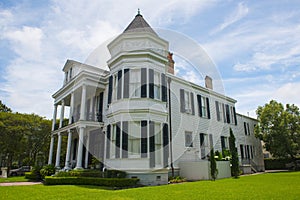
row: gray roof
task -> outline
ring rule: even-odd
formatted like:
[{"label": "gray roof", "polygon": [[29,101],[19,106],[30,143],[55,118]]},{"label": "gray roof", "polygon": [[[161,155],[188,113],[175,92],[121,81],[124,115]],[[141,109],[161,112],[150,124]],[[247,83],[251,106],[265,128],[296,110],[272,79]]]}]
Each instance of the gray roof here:
[{"label": "gray roof", "polygon": [[150,26],[144,19],[142,15],[138,13],[133,20],[124,31],[123,33],[136,32],[149,32],[154,34],[157,35],[155,32]]}]

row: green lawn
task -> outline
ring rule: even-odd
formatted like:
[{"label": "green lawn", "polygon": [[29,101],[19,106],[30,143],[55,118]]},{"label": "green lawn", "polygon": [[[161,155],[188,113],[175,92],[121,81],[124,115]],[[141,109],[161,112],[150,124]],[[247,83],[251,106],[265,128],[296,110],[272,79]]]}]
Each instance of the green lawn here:
[{"label": "green lawn", "polygon": [[116,199],[123,200],[136,199],[140,200],[145,199],[155,199],[162,200],[166,199],[170,200],[179,199],[258,199],[299,199],[300,195],[300,172],[287,172],[285,173],[277,173],[247,176],[242,177],[238,179],[232,179],[232,178],[214,181],[203,181],[169,185],[137,188],[122,190],[106,190],[100,187],[86,186],[46,186],[42,185],[26,186],[20,186],[0,187],[0,199],[45,199],[49,200],[54,199],[105,199]]},{"label": "green lawn", "polygon": [[16,176],[14,177],[4,178],[0,178],[0,183],[9,182],[25,182],[29,181],[27,178],[26,180],[24,176]]}]

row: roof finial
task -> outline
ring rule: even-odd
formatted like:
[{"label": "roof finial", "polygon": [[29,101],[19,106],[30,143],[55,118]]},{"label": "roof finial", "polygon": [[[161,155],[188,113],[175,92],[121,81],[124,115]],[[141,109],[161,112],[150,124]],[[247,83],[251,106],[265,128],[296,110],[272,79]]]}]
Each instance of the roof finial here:
[{"label": "roof finial", "polygon": [[138,7],[138,14],[136,15],[140,15],[140,9]]}]

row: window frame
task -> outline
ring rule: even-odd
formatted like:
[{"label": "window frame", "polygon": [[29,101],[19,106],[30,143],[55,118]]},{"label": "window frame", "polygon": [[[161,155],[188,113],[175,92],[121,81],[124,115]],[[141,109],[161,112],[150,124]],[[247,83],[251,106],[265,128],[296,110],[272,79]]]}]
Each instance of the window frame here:
[{"label": "window frame", "polygon": [[[141,98],[141,78],[140,73],[141,75],[141,70],[142,69],[136,68],[130,70],[129,85],[129,97],[132,98]],[[135,74],[136,76],[133,75]],[[139,78],[136,78],[137,77]],[[134,79],[136,80],[133,80]]]},{"label": "window frame", "polygon": [[[191,131],[185,131],[185,141],[184,139],[185,144],[185,148],[193,148],[194,147],[193,142],[193,132]],[[190,139],[190,141],[187,140]]]}]

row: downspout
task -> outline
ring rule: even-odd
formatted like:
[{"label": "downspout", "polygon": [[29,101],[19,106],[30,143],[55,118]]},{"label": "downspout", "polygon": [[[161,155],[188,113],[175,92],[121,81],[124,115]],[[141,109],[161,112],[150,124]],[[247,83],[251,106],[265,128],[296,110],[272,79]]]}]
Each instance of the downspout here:
[{"label": "downspout", "polygon": [[169,136],[170,152],[170,162],[172,163],[170,163],[172,175],[172,177],[174,177],[174,173],[173,160],[173,156],[172,139],[172,124],[171,115],[172,117],[171,112],[171,91],[170,87],[171,79],[172,78],[168,77],[168,97],[169,95],[168,101],[169,117]]}]

